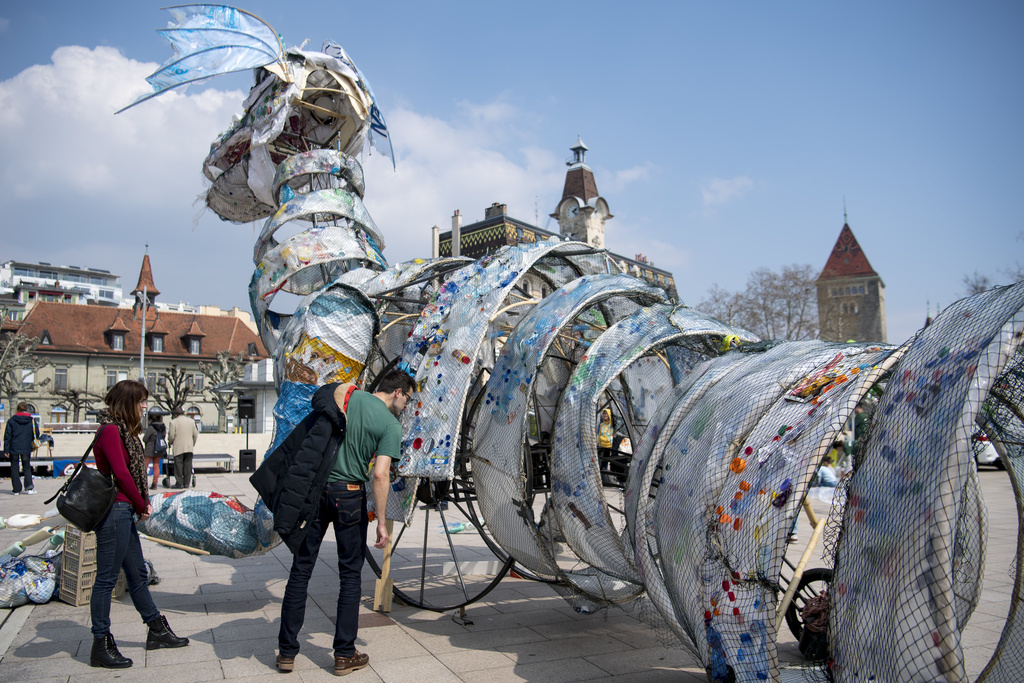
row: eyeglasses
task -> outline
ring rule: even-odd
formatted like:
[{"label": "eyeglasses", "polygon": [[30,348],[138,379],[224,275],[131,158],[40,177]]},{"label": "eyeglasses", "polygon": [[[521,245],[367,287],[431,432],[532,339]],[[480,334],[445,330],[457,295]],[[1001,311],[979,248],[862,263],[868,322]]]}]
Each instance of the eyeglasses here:
[{"label": "eyeglasses", "polygon": [[402,392],[408,402],[412,397],[412,392],[408,392],[404,391]]}]

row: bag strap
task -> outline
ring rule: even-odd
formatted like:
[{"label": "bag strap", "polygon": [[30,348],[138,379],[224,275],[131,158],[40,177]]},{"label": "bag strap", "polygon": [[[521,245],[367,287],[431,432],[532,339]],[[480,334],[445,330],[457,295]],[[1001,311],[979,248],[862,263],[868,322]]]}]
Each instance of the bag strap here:
[{"label": "bag strap", "polygon": [[65,492],[71,482],[85,464],[85,460],[93,449],[104,428],[109,425],[101,425],[97,430],[93,440],[79,461],[76,465],[74,470],[59,490],[52,496],[43,503],[48,504],[60,495]]}]

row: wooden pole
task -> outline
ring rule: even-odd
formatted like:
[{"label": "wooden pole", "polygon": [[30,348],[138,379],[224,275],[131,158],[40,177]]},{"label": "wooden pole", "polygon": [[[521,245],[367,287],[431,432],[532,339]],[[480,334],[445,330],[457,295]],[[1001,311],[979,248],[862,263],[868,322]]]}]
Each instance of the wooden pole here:
[{"label": "wooden pole", "polygon": [[381,572],[381,577],[376,581],[373,607],[373,611],[391,612],[393,590],[393,581],[390,575],[390,567],[392,554],[393,532],[393,520],[386,520],[386,526],[389,538],[384,548]]},{"label": "wooden pole", "polygon": [[198,555],[209,556],[210,552],[204,550],[191,547],[181,544],[145,535],[140,533],[139,536],[144,539],[163,545],[186,551]]}]

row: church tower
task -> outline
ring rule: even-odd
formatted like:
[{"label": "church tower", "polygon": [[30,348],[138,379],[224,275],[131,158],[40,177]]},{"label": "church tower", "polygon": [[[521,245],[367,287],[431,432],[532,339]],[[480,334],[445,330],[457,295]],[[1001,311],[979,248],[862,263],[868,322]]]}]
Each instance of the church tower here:
[{"label": "church tower", "polygon": [[613,217],[608,208],[607,202],[598,195],[594,174],[586,163],[585,154],[588,149],[579,136],[574,146],[570,148],[573,153],[573,159],[567,162],[568,168],[562,197],[555,211],[550,216],[558,220],[561,235],[576,241],[583,242],[600,249],[605,248],[604,223]]},{"label": "church tower", "polygon": [[136,287],[132,290],[131,294],[136,296],[137,306],[141,306],[143,294],[145,292],[146,306],[150,308],[154,307],[156,296],[161,293],[156,287],[153,278],[152,269],[148,252],[148,244],[147,247],[147,252],[144,257]]},{"label": "church tower", "polygon": [[820,336],[821,340],[846,342],[850,340],[887,342],[886,329],[884,282],[872,268],[848,224],[844,225],[824,268],[816,282]]}]

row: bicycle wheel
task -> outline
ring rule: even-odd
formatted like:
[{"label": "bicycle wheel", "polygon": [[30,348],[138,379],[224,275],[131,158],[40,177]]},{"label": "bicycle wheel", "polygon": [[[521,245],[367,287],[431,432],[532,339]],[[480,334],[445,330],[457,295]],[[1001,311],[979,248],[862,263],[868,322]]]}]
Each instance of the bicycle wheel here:
[{"label": "bicycle wheel", "polygon": [[833,571],[827,568],[810,568],[803,573],[792,601],[785,614],[787,624],[794,637],[799,641],[803,632],[803,626],[802,609],[810,599],[815,597],[827,589],[832,579]]}]

